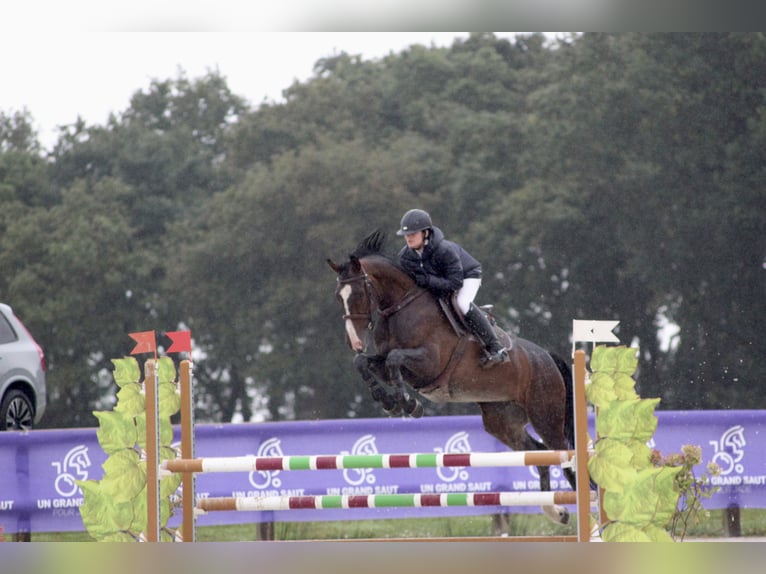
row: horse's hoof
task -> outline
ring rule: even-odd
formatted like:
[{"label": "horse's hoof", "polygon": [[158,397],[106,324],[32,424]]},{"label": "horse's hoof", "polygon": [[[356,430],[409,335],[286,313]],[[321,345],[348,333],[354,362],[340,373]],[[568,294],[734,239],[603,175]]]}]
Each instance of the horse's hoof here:
[{"label": "horse's hoof", "polygon": [[400,403],[401,406],[404,413],[409,416],[415,418],[419,418],[423,416],[423,408],[421,403],[417,399],[407,395]]},{"label": "horse's hoof", "polygon": [[393,397],[386,394],[380,399],[380,403],[385,413],[392,417],[401,413],[401,406],[397,400]]},{"label": "horse's hoof", "polygon": [[422,417],[424,413],[424,409],[421,403],[419,402],[418,402],[409,414],[412,418],[420,418]]},{"label": "horse's hoof", "polygon": [[390,416],[398,415],[402,412],[402,408],[399,403],[394,401],[387,400],[382,403],[383,410]]},{"label": "horse's hoof", "polygon": [[558,505],[543,505],[542,509],[545,515],[553,522],[557,524],[565,525],[569,523],[570,513],[566,507]]}]

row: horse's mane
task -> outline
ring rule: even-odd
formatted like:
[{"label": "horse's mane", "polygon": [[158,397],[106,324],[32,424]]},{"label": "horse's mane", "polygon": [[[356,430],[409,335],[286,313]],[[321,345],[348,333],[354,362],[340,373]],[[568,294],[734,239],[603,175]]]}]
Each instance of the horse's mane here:
[{"label": "horse's mane", "polygon": [[384,245],[386,240],[386,234],[379,229],[376,229],[362,240],[357,246],[350,256],[360,258],[372,255],[380,255],[388,258],[382,251]]},{"label": "horse's mane", "polygon": [[386,240],[386,234],[378,228],[361,241],[350,255],[350,257],[362,258],[369,257],[376,257],[386,261],[389,264],[403,273],[406,273],[399,263],[398,257],[393,257],[384,253],[383,250]]}]

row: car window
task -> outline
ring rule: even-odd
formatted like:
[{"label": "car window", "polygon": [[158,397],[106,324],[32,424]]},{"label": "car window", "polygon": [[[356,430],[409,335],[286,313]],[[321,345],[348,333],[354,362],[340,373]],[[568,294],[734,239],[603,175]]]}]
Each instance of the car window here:
[{"label": "car window", "polygon": [[16,334],[11,326],[5,316],[0,313],[0,344],[4,344],[16,341],[17,339]]}]

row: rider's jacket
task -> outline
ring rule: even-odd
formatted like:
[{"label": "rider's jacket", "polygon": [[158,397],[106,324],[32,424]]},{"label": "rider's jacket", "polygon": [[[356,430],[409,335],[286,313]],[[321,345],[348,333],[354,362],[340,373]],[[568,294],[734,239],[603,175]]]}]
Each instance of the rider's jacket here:
[{"label": "rider's jacket", "polygon": [[481,264],[460,245],[452,241],[445,239],[444,234],[438,227],[432,227],[431,235],[421,253],[405,245],[399,253],[400,266],[411,276],[424,272],[429,276],[428,286],[430,290],[440,295],[444,295],[462,288],[464,278],[481,278]]}]

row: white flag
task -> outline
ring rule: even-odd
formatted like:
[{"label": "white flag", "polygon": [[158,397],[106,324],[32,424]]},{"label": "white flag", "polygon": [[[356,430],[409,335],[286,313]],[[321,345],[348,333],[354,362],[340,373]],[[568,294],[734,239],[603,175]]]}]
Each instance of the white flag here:
[{"label": "white flag", "polygon": [[573,342],[609,342],[620,343],[619,338],[611,331],[620,323],[617,321],[573,320]]}]

